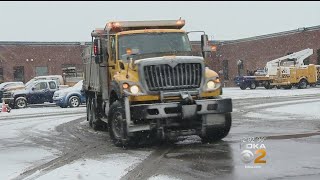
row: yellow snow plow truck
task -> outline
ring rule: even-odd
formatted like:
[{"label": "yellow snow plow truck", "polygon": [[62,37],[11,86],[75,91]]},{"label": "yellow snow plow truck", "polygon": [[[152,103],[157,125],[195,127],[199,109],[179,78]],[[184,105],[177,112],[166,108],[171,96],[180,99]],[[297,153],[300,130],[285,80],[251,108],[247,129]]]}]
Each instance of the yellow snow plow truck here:
[{"label": "yellow snow plow truck", "polygon": [[105,28],[93,30],[91,34],[92,38],[92,45],[85,49],[82,54],[85,67],[85,77],[83,87],[87,97],[87,118],[89,125],[95,129],[107,125],[111,138],[116,146],[134,145],[143,138],[162,139],[169,139],[186,135],[199,135],[203,141],[209,142],[219,140],[225,137],[229,132],[231,125],[232,100],[220,98],[222,91],[218,74],[205,66],[204,59],[215,47],[209,46],[208,37],[203,31],[196,31],[201,33],[201,45],[203,57],[193,55],[187,32],[180,29],[185,25],[185,20],[177,20],[137,21],[121,21],[107,23]]}]

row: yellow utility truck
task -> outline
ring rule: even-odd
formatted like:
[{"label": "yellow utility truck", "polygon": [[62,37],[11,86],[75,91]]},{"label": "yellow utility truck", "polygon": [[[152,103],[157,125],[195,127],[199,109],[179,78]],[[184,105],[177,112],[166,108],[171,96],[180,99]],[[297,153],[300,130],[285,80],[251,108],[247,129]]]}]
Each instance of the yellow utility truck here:
[{"label": "yellow utility truck", "polygon": [[267,77],[270,79],[266,87],[270,87],[274,86],[283,87],[286,89],[292,88],[292,86],[296,86],[297,88],[304,89],[308,87],[306,85],[315,86],[317,81],[317,74],[316,65],[312,64],[305,65],[305,60],[313,54],[313,49],[305,49],[298,52],[276,59],[268,62],[266,66],[267,73]]},{"label": "yellow utility truck", "polygon": [[[116,21],[107,23],[105,28],[93,30],[91,34],[93,44],[83,51],[83,61],[85,65],[85,74],[83,87],[87,98],[87,118],[89,125],[95,129],[107,125],[110,136],[116,146],[124,146],[135,144],[143,138],[162,139],[169,139],[186,135],[199,135],[203,141],[208,142],[223,139],[229,132],[231,125],[232,100],[221,98],[222,89],[218,74],[206,67],[203,57],[193,55],[187,32],[180,29],[186,24],[184,20],[133,21]],[[208,36],[202,31],[195,31],[202,33],[201,40],[202,55],[206,57],[215,47],[208,44]]]},{"label": "yellow utility truck", "polygon": [[267,62],[263,73],[259,72],[259,74],[264,74],[262,75],[237,77],[235,80],[237,85],[239,85],[242,90],[245,90],[248,86],[250,89],[254,89],[259,86],[263,86],[267,89],[271,89],[275,87],[279,88],[290,89],[294,86],[300,89],[304,89],[308,87],[308,85],[312,86],[316,86],[317,81],[320,77],[317,69],[317,65],[305,63],[306,59],[313,54],[313,49],[305,49],[300,51],[299,51]]}]

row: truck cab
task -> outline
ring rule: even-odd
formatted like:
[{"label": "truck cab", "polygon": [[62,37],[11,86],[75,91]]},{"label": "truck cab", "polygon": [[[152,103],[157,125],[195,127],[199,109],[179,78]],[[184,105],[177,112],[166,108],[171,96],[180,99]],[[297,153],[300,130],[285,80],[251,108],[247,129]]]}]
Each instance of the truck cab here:
[{"label": "truck cab", "polygon": [[103,123],[107,124],[111,138],[116,146],[124,146],[136,142],[137,137],[149,137],[153,135],[158,139],[165,139],[172,138],[182,135],[198,134],[205,141],[212,141],[224,138],[229,132],[231,125],[232,99],[220,99],[221,85],[218,74],[206,67],[204,59],[215,47],[209,45],[207,36],[202,30],[201,43],[203,57],[193,55],[187,32],[181,29],[185,25],[185,20],[150,21],[120,21],[107,23],[104,29],[97,29],[92,32],[92,45],[83,52],[83,59],[85,66],[85,77],[83,86],[87,99],[87,120],[94,129],[98,129]]}]

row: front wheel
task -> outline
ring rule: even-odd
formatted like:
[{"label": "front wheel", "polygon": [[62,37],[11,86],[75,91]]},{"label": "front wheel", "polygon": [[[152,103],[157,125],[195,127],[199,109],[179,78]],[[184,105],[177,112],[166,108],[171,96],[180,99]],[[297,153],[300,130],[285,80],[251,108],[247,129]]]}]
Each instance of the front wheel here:
[{"label": "front wheel", "polygon": [[250,85],[250,89],[256,89],[256,85],[253,81]]},{"label": "front wheel", "polygon": [[22,108],[26,108],[27,106],[27,101],[25,97],[18,97],[15,101],[15,107],[20,108],[18,109]]},{"label": "front wheel", "polygon": [[300,80],[300,81],[298,85],[298,88],[301,89],[306,89],[307,87],[308,82],[304,79]]},{"label": "front wheel", "polygon": [[213,142],[218,141],[222,139],[227,136],[231,128],[232,120],[232,118],[231,113],[226,113],[225,116],[225,121],[224,125],[220,126],[216,126],[210,127],[207,128],[206,131],[205,135],[200,136],[202,140],[202,142],[206,143],[207,142]]},{"label": "front wheel", "polygon": [[121,102],[117,101],[115,101],[110,107],[108,119],[108,130],[111,138],[116,147],[124,147],[129,145],[133,145],[134,141],[133,142],[134,138],[133,137],[129,137],[128,134],[126,124],[125,115],[125,111],[123,106]]},{"label": "front wheel", "polygon": [[245,90],[247,88],[245,84],[240,84],[240,88],[241,90]]}]

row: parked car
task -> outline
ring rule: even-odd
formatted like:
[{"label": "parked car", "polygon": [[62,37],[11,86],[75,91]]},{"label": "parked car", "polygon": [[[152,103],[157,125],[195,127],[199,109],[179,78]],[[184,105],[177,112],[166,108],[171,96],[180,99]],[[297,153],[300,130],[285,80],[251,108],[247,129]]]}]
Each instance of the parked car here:
[{"label": "parked car", "polygon": [[83,80],[80,81],[72,87],[60,90],[55,92],[53,97],[53,101],[59,106],[62,108],[71,107],[78,107],[80,104],[85,103],[86,99],[85,95],[82,91]]},{"label": "parked car", "polygon": [[39,76],[35,77],[28,81],[25,85],[28,86],[29,84],[33,84],[35,81],[44,80],[55,80],[58,86],[65,86],[64,83],[63,77],[60,75],[50,75],[46,76]]},{"label": "parked car", "polygon": [[24,89],[24,83],[22,82],[3,82],[5,83],[1,83],[0,86],[0,103],[2,102],[3,94],[4,93],[8,91],[19,89]]},{"label": "parked car", "polygon": [[53,102],[52,95],[53,97],[54,92],[58,90],[58,85],[56,81],[52,80],[39,80],[32,83],[30,83],[26,86],[24,90],[20,90],[12,91],[5,93],[4,96],[9,101],[8,103],[11,108],[24,108],[29,104],[38,104],[46,102]]}]

